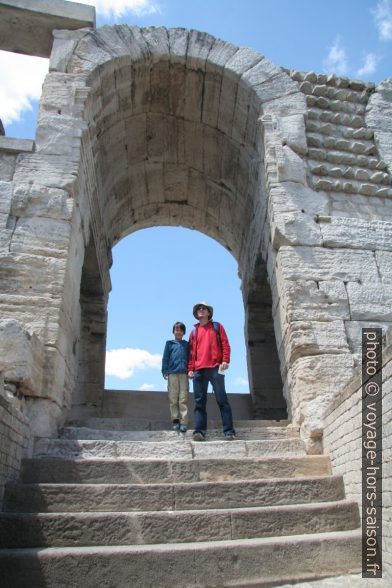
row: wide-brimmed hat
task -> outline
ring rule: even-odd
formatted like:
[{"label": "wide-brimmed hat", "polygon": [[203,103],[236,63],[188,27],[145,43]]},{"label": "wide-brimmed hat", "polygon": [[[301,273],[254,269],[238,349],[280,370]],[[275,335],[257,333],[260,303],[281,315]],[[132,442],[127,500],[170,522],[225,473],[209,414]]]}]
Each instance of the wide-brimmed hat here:
[{"label": "wide-brimmed hat", "polygon": [[194,305],[193,310],[193,314],[196,319],[198,319],[197,312],[198,307],[201,306],[205,306],[208,310],[211,319],[213,315],[213,307],[206,302],[204,301],[203,301]]}]

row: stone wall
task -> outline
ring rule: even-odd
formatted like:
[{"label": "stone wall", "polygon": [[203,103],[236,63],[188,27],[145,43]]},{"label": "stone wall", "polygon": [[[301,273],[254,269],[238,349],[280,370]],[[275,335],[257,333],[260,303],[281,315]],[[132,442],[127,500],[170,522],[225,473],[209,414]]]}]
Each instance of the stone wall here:
[{"label": "stone wall", "polygon": [[[345,484],[346,496],[358,503],[361,511],[362,497],[361,477],[362,449],[362,407],[361,368],[358,368],[355,378],[344,388],[336,393],[336,397],[326,417],[324,433],[324,452],[330,455],[333,474],[343,475]],[[383,559],[384,575],[392,579],[392,335],[392,331],[388,331],[387,345],[383,352],[383,417],[382,422],[383,434],[382,438],[383,450]]]},{"label": "stone wall", "polygon": [[130,232],[153,225],[179,225],[202,231],[231,251],[238,263],[246,316],[245,333],[255,414],[267,417],[269,410],[285,410],[283,398],[273,405],[283,389],[290,419],[300,428],[309,452],[320,452],[324,417],[336,391],[349,383],[360,360],[360,327],[392,325],[391,263],[392,259],[391,118],[391,81],[376,86],[345,78],[283,70],[253,50],[239,48],[204,33],[159,27],[138,28],[121,25],[97,30],[55,31],[49,74],[44,82],[34,150],[16,157],[14,172],[2,187],[2,245],[0,254],[6,280],[0,303],[2,317],[19,322],[28,337],[35,333],[44,351],[42,382],[32,391],[25,382],[26,396],[35,398],[34,431],[37,435],[53,434],[73,408],[94,412],[101,407],[107,300],[110,287],[111,248]]},{"label": "stone wall", "polygon": [[304,119],[306,139],[306,151],[296,150],[304,165],[291,161],[297,175],[294,181],[288,181],[284,163],[284,133],[290,133],[278,119],[275,126],[266,127],[266,139],[274,149],[266,149],[267,178],[269,182],[272,243],[275,251],[270,261],[271,281],[275,299],[274,310],[275,329],[286,392],[291,407],[293,420],[302,424],[301,435],[309,440],[309,448],[316,452],[323,426],[323,416],[334,396],[335,390],[342,388],[352,379],[356,366],[360,365],[361,327],[373,326],[385,329],[392,325],[390,276],[392,221],[391,157],[390,150],[390,81],[377,85],[310,72],[287,71],[306,98],[307,111]]},{"label": "stone wall", "polygon": [[[61,273],[66,264],[60,251],[66,242],[66,218],[70,216],[71,202],[61,190],[51,189],[50,185],[27,180],[23,170],[27,161],[35,159],[35,145],[33,141],[0,137],[0,342],[0,370],[6,382],[16,385],[26,399],[26,412],[34,424],[35,435],[55,433],[63,412],[63,404],[61,400],[56,403],[55,391],[62,396],[64,387],[64,369],[57,360],[61,352],[61,336],[58,332],[61,322],[57,317],[62,290]],[[50,169],[54,162],[45,162]],[[15,180],[22,173],[22,181]]]},{"label": "stone wall", "polygon": [[[42,169],[40,183],[44,175],[46,158],[61,159],[64,169],[68,160],[80,161],[73,186],[66,177],[49,179],[62,184],[72,195],[76,204],[72,217],[67,272],[64,278],[63,314],[70,319],[66,329],[75,344],[69,345],[66,356],[66,403],[68,407],[68,388],[72,389],[72,405],[77,410],[96,409],[101,395],[96,366],[100,344],[104,345],[105,304],[110,286],[111,247],[124,236],[143,227],[158,225],[180,225],[200,230],[214,238],[231,251],[239,263],[245,305],[253,327],[246,325],[251,373],[259,362],[263,347],[274,347],[271,295],[265,268],[269,245],[269,233],[264,183],[262,127],[258,121],[261,102],[266,101],[265,111],[289,117],[305,107],[305,101],[294,82],[277,67],[252,50],[238,48],[204,33],[179,29],[121,27],[103,27],[99,32],[56,32],[49,73],[44,85],[36,138],[37,156],[31,164]],[[265,374],[264,400],[258,390],[259,374],[252,390],[259,399],[257,410],[262,414],[277,409],[281,418],[286,413],[276,350],[269,355],[275,363],[274,373]],[[304,125],[287,140],[287,152],[292,142],[304,145]],[[81,296],[86,283],[92,285],[95,295]],[[262,300],[254,301],[254,291],[262,295]],[[98,351],[89,355],[85,349],[93,347]],[[279,396],[281,401],[273,407],[271,401]],[[78,370],[75,388],[75,356]],[[85,330],[86,322],[95,333]]]},{"label": "stone wall", "polygon": [[4,380],[0,374],[0,512],[2,509],[2,504],[4,485],[7,481],[17,480],[19,477],[22,457],[28,456],[32,445],[32,440],[28,418],[22,412],[20,406],[20,400],[10,391],[5,391]]}]

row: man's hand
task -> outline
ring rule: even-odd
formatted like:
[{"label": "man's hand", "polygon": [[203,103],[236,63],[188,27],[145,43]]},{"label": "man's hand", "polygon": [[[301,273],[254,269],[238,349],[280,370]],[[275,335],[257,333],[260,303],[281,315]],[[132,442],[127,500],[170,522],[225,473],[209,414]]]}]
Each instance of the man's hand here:
[{"label": "man's hand", "polygon": [[222,362],[221,367],[223,370],[227,370],[229,368],[229,364],[226,362]]},{"label": "man's hand", "polygon": [[193,371],[189,371],[188,373],[188,377],[189,379],[193,379],[194,375],[194,372]]}]

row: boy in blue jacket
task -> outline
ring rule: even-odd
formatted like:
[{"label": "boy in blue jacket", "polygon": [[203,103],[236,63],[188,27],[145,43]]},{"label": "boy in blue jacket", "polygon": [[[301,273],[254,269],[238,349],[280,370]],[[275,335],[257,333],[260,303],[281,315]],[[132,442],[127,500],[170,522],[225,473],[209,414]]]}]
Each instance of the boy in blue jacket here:
[{"label": "boy in blue jacket", "polygon": [[174,430],[184,433],[187,431],[188,419],[188,405],[189,385],[187,372],[188,354],[188,342],[183,340],[186,330],[185,325],[181,322],[176,322],[173,327],[174,340],[169,340],[166,342],[162,360],[162,372],[163,376],[168,382],[169,403],[171,416]]}]

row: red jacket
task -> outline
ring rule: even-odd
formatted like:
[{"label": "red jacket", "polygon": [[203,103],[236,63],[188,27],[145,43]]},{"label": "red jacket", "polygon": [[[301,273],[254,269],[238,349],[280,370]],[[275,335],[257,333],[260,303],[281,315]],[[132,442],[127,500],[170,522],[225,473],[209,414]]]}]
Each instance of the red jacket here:
[{"label": "red jacket", "polygon": [[230,363],[230,346],[227,335],[222,325],[218,323],[220,346],[218,340],[218,335],[211,320],[203,327],[198,322],[190,334],[189,341],[188,371],[196,371],[200,369],[216,367],[223,362]]}]

